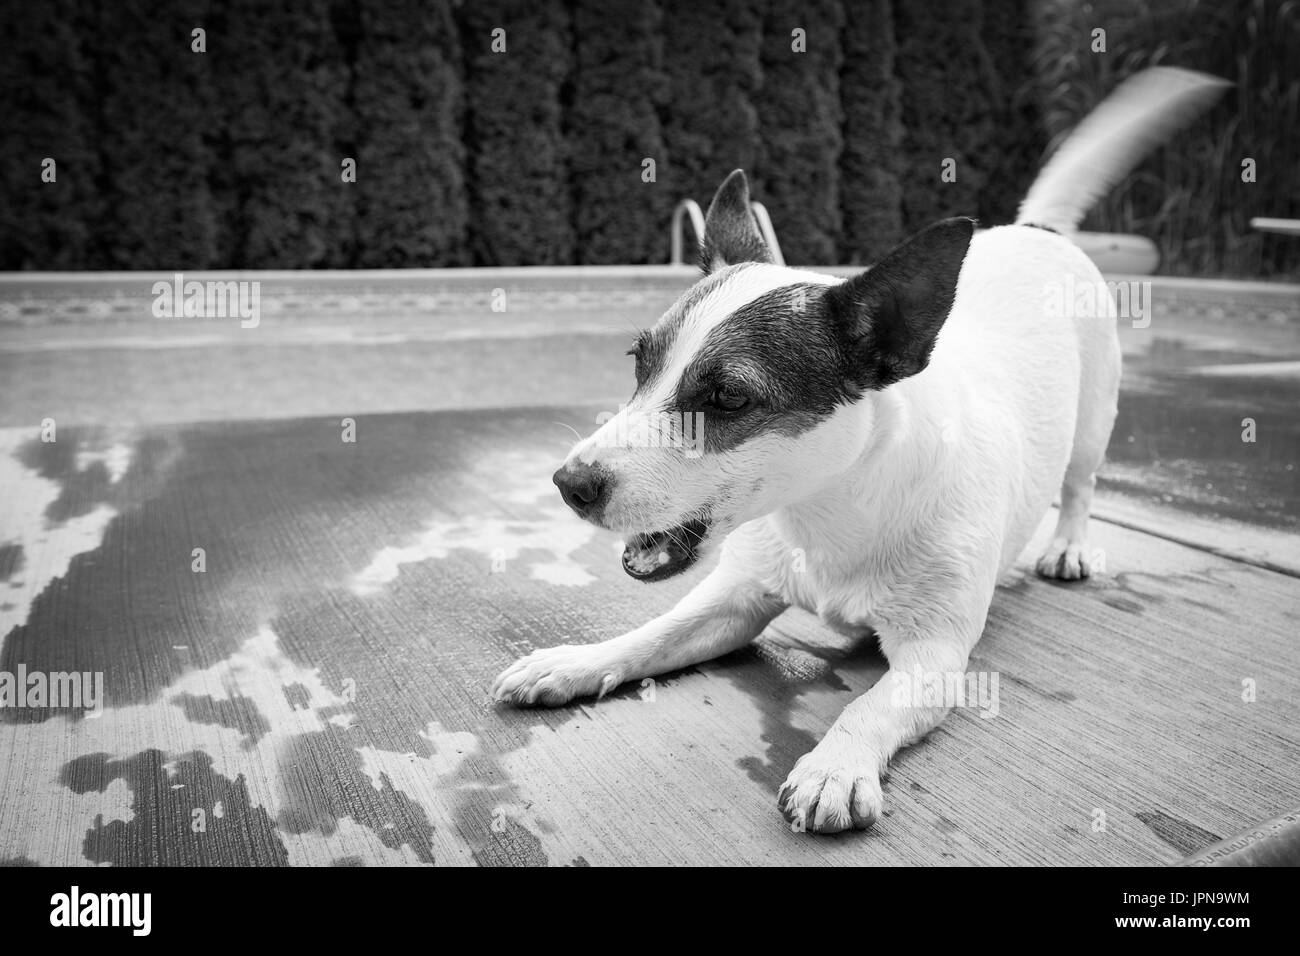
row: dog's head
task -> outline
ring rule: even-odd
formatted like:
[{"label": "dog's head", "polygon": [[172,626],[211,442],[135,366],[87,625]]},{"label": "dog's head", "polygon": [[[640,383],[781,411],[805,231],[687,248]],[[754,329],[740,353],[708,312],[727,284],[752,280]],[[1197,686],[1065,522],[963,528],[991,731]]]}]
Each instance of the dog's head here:
[{"label": "dog's head", "polygon": [[860,456],[870,435],[872,416],[856,406],[866,395],[922,371],[952,305],[958,276],[975,225],[967,218],[936,223],[893,251],[870,271],[847,280],[775,265],[751,212],[746,178],[736,169],[718,189],[706,216],[702,278],[634,345],[636,388],[629,402],[573,449],[554,479],[568,505],[583,518],[628,536],[622,564],[630,576],[655,581],[687,569],[707,547],[741,524],[816,493]]}]

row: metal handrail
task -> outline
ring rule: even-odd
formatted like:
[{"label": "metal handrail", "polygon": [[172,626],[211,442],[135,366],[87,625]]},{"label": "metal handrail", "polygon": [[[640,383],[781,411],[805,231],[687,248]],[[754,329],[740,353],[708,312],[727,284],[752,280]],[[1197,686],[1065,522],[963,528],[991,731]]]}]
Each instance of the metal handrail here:
[{"label": "metal handrail", "polygon": [[[680,201],[673,210],[671,224],[670,265],[685,265],[683,225],[685,217],[689,215],[696,240],[697,248],[701,247],[705,229],[705,218],[699,204],[692,199],[687,198]],[[765,207],[757,201],[751,201],[751,208],[758,228],[771,253],[774,263],[784,266],[785,262],[770,217]]]},{"label": "metal handrail", "polygon": [[1300,236],[1300,220],[1292,219],[1261,217],[1255,217],[1250,220],[1250,226],[1259,231],[1292,236]]},{"label": "metal handrail", "polygon": [[756,201],[751,201],[751,207],[755,218],[775,264],[784,266],[785,262],[769,215],[764,205]]},{"label": "metal handrail", "polygon": [[705,224],[703,212],[697,202],[689,198],[680,201],[674,209],[671,222],[671,242],[670,265],[686,265],[683,255],[683,236],[682,229],[684,216],[689,213],[698,248],[702,246]]}]

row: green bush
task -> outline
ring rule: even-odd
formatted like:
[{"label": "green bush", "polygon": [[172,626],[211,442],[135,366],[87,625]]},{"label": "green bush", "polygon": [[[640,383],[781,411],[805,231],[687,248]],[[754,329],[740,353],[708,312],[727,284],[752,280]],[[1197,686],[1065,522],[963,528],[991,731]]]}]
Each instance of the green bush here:
[{"label": "green bush", "polygon": [[[93,226],[97,218],[99,159],[92,116],[84,107],[90,99],[90,74],[84,60],[75,24],[78,12],[78,0],[53,0],[29,7],[25,14],[7,22],[6,54],[0,58],[0,110],[4,116],[6,142],[0,166],[0,269],[81,269],[93,262]],[[55,160],[55,183],[42,182],[42,163],[47,157]]]},{"label": "green bush", "polygon": [[349,265],[352,225],[350,188],[340,178],[341,151],[338,139],[349,116],[346,100],[349,72],[331,20],[329,0],[284,0],[270,5],[254,0],[228,0],[214,9],[207,56],[218,94],[218,109],[223,120],[212,140],[220,161],[212,171],[222,199],[220,210],[229,243],[223,251],[226,264],[241,268],[306,268]]},{"label": "green bush", "polygon": [[876,261],[902,239],[901,189],[897,171],[901,158],[902,136],[900,89],[894,70],[896,44],[891,0],[867,0],[847,7],[843,37],[844,55],[840,89],[844,112],[843,151],[840,162],[843,226],[840,258],[842,262],[864,264]]},{"label": "green bush", "polygon": [[213,103],[207,54],[193,52],[191,30],[203,26],[206,4],[199,0],[184,0],[167,6],[164,14],[145,3],[83,6],[84,41],[95,85],[84,108],[93,113],[100,158],[100,180],[96,187],[112,201],[101,206],[94,224],[97,248],[94,265],[105,268],[201,269],[216,265],[218,224],[207,176],[215,160],[204,134]]},{"label": "green bush", "polygon": [[[791,263],[871,262],[906,234],[946,215],[977,215],[986,226],[1010,221],[1051,140],[1064,134],[1127,75],[1157,62],[1224,75],[1236,84],[1217,107],[1146,162],[1087,219],[1084,228],[1148,234],[1160,245],[1166,271],[1181,274],[1298,277],[1300,241],[1253,231],[1251,216],[1300,217],[1300,7],[1285,0],[975,0],[715,0],[579,0],[531,4],[521,0],[282,0],[178,0],[170,4],[48,0],[14,9],[0,68],[6,147],[0,157],[0,269],[142,269],[370,267],[663,262],[672,204],[688,195],[704,204],[730,169],[745,167]],[[207,30],[207,53],[191,52],[191,30]],[[57,160],[57,183],[40,182],[45,157]],[[496,26],[506,28],[507,52],[490,50]],[[340,178],[345,157],[357,162],[356,183]],[[1089,48],[1098,27],[1108,33],[1105,53]],[[956,161],[956,183],[942,181],[943,159]],[[795,28],[806,30],[806,53],[791,50]],[[1243,182],[1241,162],[1256,163],[1257,182]],[[642,181],[645,159],[655,161],[655,182]]]},{"label": "green bush", "polygon": [[[787,263],[835,262],[841,226],[840,185],[838,166],[842,144],[839,77],[842,55],[840,36],[844,13],[838,0],[816,0],[810,4],[791,0],[773,0],[767,5],[762,52],[763,88],[758,104],[763,151],[755,186],[755,197],[767,207]],[[806,52],[794,52],[792,34],[796,28],[806,31]]]},{"label": "green bush", "polygon": [[358,120],[357,195],[357,265],[364,267],[444,266],[468,264],[468,206],[464,172],[462,73],[460,47],[449,0],[394,0],[382,4],[360,3],[361,36],[356,55],[353,101]]},{"label": "green bush", "polygon": [[[898,2],[895,7],[898,44],[896,71],[902,86],[903,157],[899,169],[905,230],[911,233],[942,217],[977,214],[980,196],[998,149],[989,94],[993,71],[977,39],[981,35],[982,0],[932,0],[926,3]],[[945,160],[955,160],[956,181],[944,182],[941,176]]]},{"label": "green bush", "polygon": [[1047,143],[1047,135],[1040,116],[1039,89],[1034,70],[1034,27],[1031,0],[983,0],[984,12],[980,41],[983,46],[981,57],[990,65],[986,72],[990,85],[990,107],[994,122],[993,139],[984,145],[981,158],[986,175],[978,197],[978,218],[985,227],[1013,222],[1020,203],[1041,167]]},{"label": "green bush", "polygon": [[691,197],[705,208],[721,182],[735,167],[754,172],[760,152],[758,115],[755,103],[761,83],[762,4],[757,0],[721,0],[715,3],[701,3],[696,0],[666,0],[664,7],[664,62],[669,81],[669,94],[663,117],[663,134],[667,155],[666,168],[661,168],[660,179],[674,201]]},{"label": "green bush", "polygon": [[[578,261],[589,264],[665,262],[668,255],[668,222],[673,198],[665,184],[657,181],[658,169],[668,163],[657,110],[667,98],[667,79],[663,71],[661,7],[646,0],[572,0],[574,50],[571,101],[566,120]],[[656,182],[643,182],[644,159],[655,161]]]},{"label": "green bush", "polygon": [[[573,261],[574,238],[567,184],[569,180],[562,124],[561,91],[569,69],[570,19],[562,6],[526,0],[499,0],[493,3],[465,4],[458,13],[465,56],[467,119],[465,134],[471,224],[470,243],[475,265],[521,265],[564,264]],[[505,52],[493,52],[493,30],[504,29]]]}]

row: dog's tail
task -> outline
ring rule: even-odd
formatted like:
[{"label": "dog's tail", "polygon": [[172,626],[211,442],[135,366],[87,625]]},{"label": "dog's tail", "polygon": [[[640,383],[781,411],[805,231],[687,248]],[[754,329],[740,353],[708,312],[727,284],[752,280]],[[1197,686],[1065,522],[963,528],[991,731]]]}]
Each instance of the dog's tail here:
[{"label": "dog's tail", "polygon": [[1090,208],[1156,147],[1214,102],[1231,83],[1214,76],[1178,68],[1154,67],[1129,77],[1079,123],[1048,161],[1021,204],[1015,223],[1045,227],[1067,235],[1076,229]]}]

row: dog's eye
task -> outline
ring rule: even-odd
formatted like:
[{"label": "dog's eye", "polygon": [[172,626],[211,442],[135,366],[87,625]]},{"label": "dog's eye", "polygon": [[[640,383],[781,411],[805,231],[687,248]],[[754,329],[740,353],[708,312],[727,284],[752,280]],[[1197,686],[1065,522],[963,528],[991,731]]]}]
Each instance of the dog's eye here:
[{"label": "dog's eye", "polygon": [[626,354],[634,358],[634,372],[638,385],[643,381],[645,373],[645,351],[647,335],[644,333],[638,336],[633,345]]},{"label": "dog's eye", "polygon": [[627,354],[634,357],[634,376],[638,386],[643,382],[645,375],[644,361],[642,352],[639,344],[627,352]]},{"label": "dog's eye", "polygon": [[725,386],[714,390],[710,398],[710,404],[721,410],[729,412],[737,412],[747,407],[750,403],[749,396],[729,386]]}]

